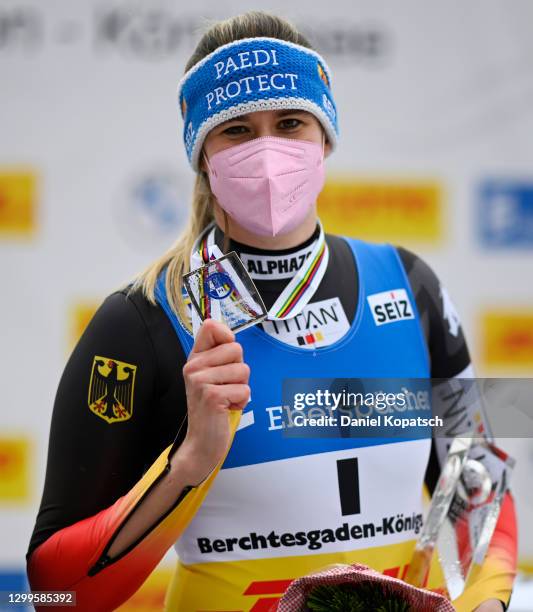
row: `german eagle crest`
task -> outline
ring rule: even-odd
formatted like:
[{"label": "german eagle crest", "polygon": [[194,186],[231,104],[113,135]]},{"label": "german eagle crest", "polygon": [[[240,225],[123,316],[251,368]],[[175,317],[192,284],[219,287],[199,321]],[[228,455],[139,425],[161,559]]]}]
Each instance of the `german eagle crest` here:
[{"label": "german eagle crest", "polygon": [[133,409],[133,399],[134,385],[137,366],[106,357],[94,356],[89,387],[88,404],[91,411],[109,423],[124,421],[131,418]]}]

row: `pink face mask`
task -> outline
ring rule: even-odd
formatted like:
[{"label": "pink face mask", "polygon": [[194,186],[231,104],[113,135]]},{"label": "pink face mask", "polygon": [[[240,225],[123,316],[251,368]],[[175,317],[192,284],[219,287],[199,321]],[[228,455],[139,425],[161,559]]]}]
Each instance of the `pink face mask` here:
[{"label": "pink face mask", "polygon": [[273,236],[289,232],[303,221],[323,187],[325,178],[324,165],[324,145],[307,141],[267,136],[233,146],[215,154],[207,161],[211,189],[221,207],[243,227],[255,234]]}]

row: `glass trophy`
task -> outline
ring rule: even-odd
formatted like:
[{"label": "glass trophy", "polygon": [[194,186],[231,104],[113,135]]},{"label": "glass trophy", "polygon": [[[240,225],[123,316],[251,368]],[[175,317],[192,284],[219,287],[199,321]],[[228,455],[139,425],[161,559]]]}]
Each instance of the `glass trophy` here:
[{"label": "glass trophy", "polygon": [[267,315],[267,311],[258,291],[236,252],[233,251],[206,264],[184,276],[184,283],[194,308],[202,321],[210,318],[223,322],[234,332],[240,331],[263,321]]},{"label": "glass trophy", "polygon": [[464,434],[453,441],[430,504],[428,515],[416,546],[405,580],[414,586],[421,587],[425,584],[433,554],[436,548],[446,582],[448,596],[453,600],[462,593],[474,568],[482,564],[495,527],[515,461],[484,438],[476,438],[471,434]]}]

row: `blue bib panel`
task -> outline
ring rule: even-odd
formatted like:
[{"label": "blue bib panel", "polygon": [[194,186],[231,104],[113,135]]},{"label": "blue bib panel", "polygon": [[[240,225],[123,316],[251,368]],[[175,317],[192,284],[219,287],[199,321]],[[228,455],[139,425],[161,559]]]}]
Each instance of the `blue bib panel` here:
[{"label": "blue bib panel", "polygon": [[[243,413],[243,419],[252,411],[254,426],[244,428],[238,432],[223,467],[228,468],[336,450],[395,442],[395,438],[337,438],[287,439],[280,428],[272,429],[272,412],[264,408],[282,406],[282,380],[288,378],[426,378],[430,376],[429,358],[414,298],[403,266],[395,248],[387,244],[372,244],[354,239],[347,239],[354,256],[359,278],[359,297],[354,319],[347,334],[334,344],[314,350],[304,349],[288,345],[270,336],[256,326],[238,333],[236,337],[243,348],[245,361],[250,367],[251,400]],[[405,290],[411,306],[412,318],[392,320],[386,324],[377,324],[371,309],[373,295]],[[164,273],[159,278],[156,293],[157,299],[169,317],[187,356],[193,345],[193,337],[181,324],[170,308],[166,295]]]}]

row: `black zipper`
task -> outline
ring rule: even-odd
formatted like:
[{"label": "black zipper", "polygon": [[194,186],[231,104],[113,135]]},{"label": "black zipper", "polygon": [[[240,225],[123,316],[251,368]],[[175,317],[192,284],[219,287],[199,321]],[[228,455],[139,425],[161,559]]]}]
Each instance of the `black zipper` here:
[{"label": "black zipper", "polygon": [[143,501],[153,489],[170,470],[170,460],[168,460],[163,472],[156,478],[143,494],[135,507],[119,525],[110,538],[97,562],[88,570],[87,575],[94,576],[106,567],[114,563],[130,552],[135,547],[173,511],[191,490],[196,487],[187,484],[181,492],[178,498],[166,512],[152,525],[118,555],[114,557],[110,557],[107,553],[120,531]]}]

